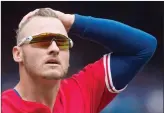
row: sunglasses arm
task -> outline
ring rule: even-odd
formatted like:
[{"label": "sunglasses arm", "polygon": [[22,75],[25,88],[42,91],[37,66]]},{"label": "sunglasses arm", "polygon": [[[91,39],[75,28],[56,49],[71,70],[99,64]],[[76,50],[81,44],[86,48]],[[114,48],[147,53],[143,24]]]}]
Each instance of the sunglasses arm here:
[{"label": "sunglasses arm", "polygon": [[20,46],[25,43],[30,43],[30,42],[33,38],[34,37],[30,36],[26,38],[23,38],[19,44],[16,46]]}]

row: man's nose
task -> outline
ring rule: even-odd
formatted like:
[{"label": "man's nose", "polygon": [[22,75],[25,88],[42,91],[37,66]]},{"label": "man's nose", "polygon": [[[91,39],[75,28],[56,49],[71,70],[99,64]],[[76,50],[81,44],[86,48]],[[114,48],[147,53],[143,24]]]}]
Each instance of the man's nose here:
[{"label": "man's nose", "polygon": [[48,54],[51,54],[58,55],[60,50],[55,41],[54,42],[53,40],[48,48]]}]

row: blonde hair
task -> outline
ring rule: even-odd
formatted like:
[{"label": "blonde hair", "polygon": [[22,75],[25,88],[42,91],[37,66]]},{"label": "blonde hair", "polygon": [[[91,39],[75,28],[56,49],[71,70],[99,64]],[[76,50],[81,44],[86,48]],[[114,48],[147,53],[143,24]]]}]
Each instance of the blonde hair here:
[{"label": "blonde hair", "polygon": [[23,20],[20,22],[21,24],[17,30],[16,31],[16,37],[17,45],[19,43],[21,39],[20,35],[19,35],[23,27],[34,17],[38,16],[45,17],[49,17],[58,18],[54,11],[52,10],[54,9],[48,8],[40,8],[40,9],[36,11],[33,15],[29,16],[31,17],[27,19],[23,21]]}]

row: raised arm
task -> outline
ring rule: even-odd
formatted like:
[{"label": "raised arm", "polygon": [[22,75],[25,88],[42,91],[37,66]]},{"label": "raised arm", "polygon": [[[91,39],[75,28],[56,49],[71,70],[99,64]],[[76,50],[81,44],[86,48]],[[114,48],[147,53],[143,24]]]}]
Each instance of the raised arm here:
[{"label": "raised arm", "polygon": [[[118,90],[124,88],[147,62],[148,62],[154,53],[157,45],[157,42],[155,38],[151,35],[145,32],[116,21],[107,19],[96,18],[89,16],[83,16],[76,14],[75,16],[75,20],[70,30],[70,33],[74,33],[86,39],[91,40],[100,44],[112,50],[111,58],[107,58],[108,63],[108,73],[111,75],[113,84],[112,82],[113,87]],[[110,57],[110,55],[109,55],[105,57]]]}]

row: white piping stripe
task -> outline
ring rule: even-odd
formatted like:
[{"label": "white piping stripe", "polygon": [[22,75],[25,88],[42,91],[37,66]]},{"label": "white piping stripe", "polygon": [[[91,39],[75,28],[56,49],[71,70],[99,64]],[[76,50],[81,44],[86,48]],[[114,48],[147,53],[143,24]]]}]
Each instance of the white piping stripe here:
[{"label": "white piping stripe", "polygon": [[[110,57],[111,53],[109,53],[107,57],[108,61],[106,65],[106,67],[108,67],[107,72],[108,70],[108,75],[107,75],[109,79],[108,81],[110,86],[111,86],[112,89],[111,89],[113,93],[118,93],[114,91],[116,90],[112,90],[114,89],[113,86],[114,88],[111,75],[111,70],[110,66],[111,68],[110,63]],[[109,66],[107,66],[107,65],[108,65]]]},{"label": "white piping stripe", "polygon": [[106,86],[109,92],[114,92],[110,89],[108,80],[107,76],[106,63],[106,56],[108,55],[104,55],[103,60],[104,67],[105,71],[105,80]]}]

